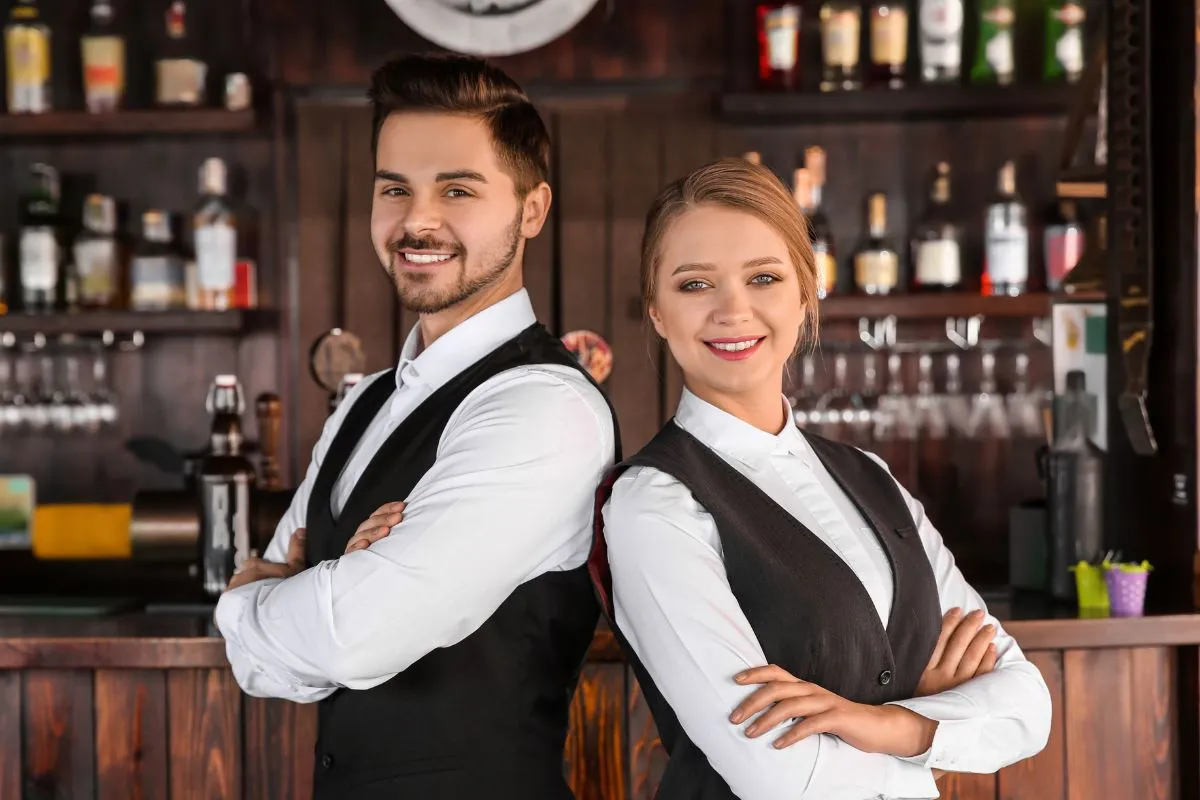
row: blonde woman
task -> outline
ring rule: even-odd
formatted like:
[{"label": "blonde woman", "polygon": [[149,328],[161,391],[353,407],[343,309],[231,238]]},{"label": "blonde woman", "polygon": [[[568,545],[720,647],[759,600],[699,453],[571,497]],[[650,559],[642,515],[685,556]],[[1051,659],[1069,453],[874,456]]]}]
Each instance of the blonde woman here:
[{"label": "blonde woman", "polygon": [[781,392],[785,365],[817,330],[816,269],[805,222],[783,185],[768,170],[738,159],[705,166],[665,189],[648,214],[642,254],[642,286],[648,316],[683,371],[685,389],[676,415],[643,451],[616,468],[600,492],[593,577],[646,695],[670,758],[659,792],[659,800],[930,798],[939,796],[934,779],[944,771],[990,772],[1039,752],[1050,733],[1050,699],[1044,681],[963,578],[933,524],[877,456],[797,429]]}]

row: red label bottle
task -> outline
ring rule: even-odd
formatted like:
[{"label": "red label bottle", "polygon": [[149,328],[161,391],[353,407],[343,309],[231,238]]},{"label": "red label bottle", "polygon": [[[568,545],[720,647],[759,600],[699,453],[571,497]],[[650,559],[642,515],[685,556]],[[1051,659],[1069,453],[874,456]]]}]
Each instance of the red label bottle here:
[{"label": "red label bottle", "polygon": [[760,2],[756,8],[758,49],[758,88],[765,90],[788,91],[799,89],[801,80],[800,35],[802,13],[800,4],[793,2]]}]

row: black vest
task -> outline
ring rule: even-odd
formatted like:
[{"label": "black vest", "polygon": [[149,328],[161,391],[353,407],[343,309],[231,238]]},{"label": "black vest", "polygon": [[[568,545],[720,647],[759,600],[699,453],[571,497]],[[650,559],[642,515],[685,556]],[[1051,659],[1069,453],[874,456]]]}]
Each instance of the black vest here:
[{"label": "black vest", "polygon": [[[387,682],[366,691],[339,690],[319,704],[314,796],[319,800],[433,800],[474,800],[478,798],[571,798],[562,767],[570,701],[600,613],[584,566],[569,572],[548,572],[520,586],[478,630],[456,645],[432,651]],[[404,499],[435,461],[438,444],[448,420],[471,391],[507,369],[534,364],[580,365],[558,340],[537,323],[468,368],[425,400],[385,441],[356,484],[342,512],[335,520],[330,507],[331,490],[362,435],[394,390],[394,370],[368,385],[343,420],[316,478],[306,516],[308,565],[339,557],[359,524],[382,504]],[[520,509],[497,509],[497,513],[521,513]]]},{"label": "black vest", "polygon": [[[839,555],[722,458],[672,421],[637,455],[614,468],[597,494],[595,541],[589,564],[593,581],[611,623],[611,585],[600,512],[618,475],[630,466],[651,466],[678,479],[713,517],[722,543],[727,580],[769,660],[798,678],[815,683],[849,700],[873,705],[911,697],[935,646],[941,627],[940,603],[934,576],[911,515],[891,476],[859,450],[809,433],[805,434],[816,454],[873,529],[889,559],[894,580],[894,597],[886,630],[863,584]],[[614,623],[613,629],[638,677],[669,758],[657,797],[661,800],[725,800],[736,797],[685,731]]]}]

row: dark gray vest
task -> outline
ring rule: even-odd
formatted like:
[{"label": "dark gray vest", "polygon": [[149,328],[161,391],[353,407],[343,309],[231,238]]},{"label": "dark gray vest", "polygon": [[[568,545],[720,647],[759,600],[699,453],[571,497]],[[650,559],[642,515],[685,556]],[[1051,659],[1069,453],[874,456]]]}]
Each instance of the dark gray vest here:
[{"label": "dark gray vest", "polygon": [[[316,800],[476,800],[483,797],[517,800],[536,797],[557,800],[572,797],[563,775],[563,752],[570,702],[599,614],[584,566],[571,571],[546,573],[520,586],[478,630],[456,645],[433,651],[385,683],[365,691],[340,690],[319,704],[315,786]],[[382,504],[404,499],[435,461],[440,438],[449,419],[470,392],[494,376],[520,365],[558,364],[580,368],[572,355],[540,325],[534,325],[468,368],[428,398],[386,440],[356,484],[341,514],[335,520],[330,507],[331,490],[362,435],[395,388],[393,370],[367,387],[348,412],[327,453],[317,477],[306,513],[308,564],[339,557],[357,526]],[[405,635],[401,621],[394,635]],[[522,513],[519,508],[497,513]]]},{"label": "dark gray vest", "polygon": [[[595,543],[589,563],[594,585],[612,623],[611,586],[600,511],[617,477],[630,466],[651,466],[678,479],[714,518],[721,541],[729,584],[769,660],[796,676],[856,702],[878,704],[911,697],[933,651],[941,626],[940,604],[933,572],[909,511],[891,476],[859,450],[809,433],[805,434],[817,455],[878,536],[892,568],[894,593],[889,622],[884,627],[864,586],[840,556],[722,458],[672,421],[638,454],[615,468],[597,494]],[[634,668],[670,758],[657,797],[661,800],[728,800],[736,796],[689,737],[614,623],[614,630]]]}]

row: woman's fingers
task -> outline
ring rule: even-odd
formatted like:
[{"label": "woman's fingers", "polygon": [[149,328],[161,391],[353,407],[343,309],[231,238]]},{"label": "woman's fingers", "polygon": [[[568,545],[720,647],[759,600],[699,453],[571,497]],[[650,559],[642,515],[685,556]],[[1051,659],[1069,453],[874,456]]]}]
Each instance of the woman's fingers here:
[{"label": "woman's fingers", "polygon": [[940,663],[940,668],[949,675],[953,675],[962,659],[965,652],[981,625],[984,617],[982,610],[975,610],[964,616],[951,634],[946,644]]},{"label": "woman's fingers", "polygon": [[955,671],[956,680],[964,681],[974,676],[981,664],[995,635],[995,626],[988,624],[979,629],[968,645],[958,666]]}]

